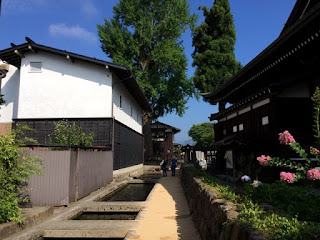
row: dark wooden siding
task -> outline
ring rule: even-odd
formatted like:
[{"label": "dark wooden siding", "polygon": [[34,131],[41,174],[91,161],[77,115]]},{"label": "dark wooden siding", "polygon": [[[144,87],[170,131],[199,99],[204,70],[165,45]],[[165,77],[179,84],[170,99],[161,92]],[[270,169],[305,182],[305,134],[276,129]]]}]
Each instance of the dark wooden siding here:
[{"label": "dark wooden siding", "polygon": [[81,129],[87,134],[91,132],[95,134],[93,145],[98,146],[104,146],[112,144],[112,118],[99,118],[77,119],[71,118],[69,119],[14,119],[13,127],[15,127],[17,123],[22,123],[34,129],[36,131],[30,131],[26,132],[26,136],[31,137],[38,141],[39,144],[50,144],[49,135],[53,133],[54,127],[54,123],[63,120],[67,120],[71,123],[75,123],[80,125]]},{"label": "dark wooden siding", "polygon": [[[270,103],[251,110],[226,121],[215,124],[215,141],[217,142],[232,136],[245,145],[247,149],[252,149],[249,151],[254,151],[258,154],[277,154],[282,152],[288,155],[289,148],[280,145],[278,139],[278,133],[288,130],[296,139],[300,143],[305,146],[311,145],[313,140],[312,133],[312,104],[310,99],[296,98],[272,98]],[[233,132],[233,126],[239,126],[239,124],[244,124],[244,130],[242,131]],[[265,125],[262,125],[262,117],[269,116],[269,124]],[[223,135],[223,130],[226,129],[226,135]],[[245,147],[241,147],[243,150]]]},{"label": "dark wooden siding", "polygon": [[113,169],[115,170],[143,163],[143,135],[142,135],[119,122],[115,120],[115,127],[114,132],[115,130],[114,147],[114,160]]},{"label": "dark wooden siding", "polygon": [[[174,146],[173,142],[174,134],[173,132],[166,132],[164,138],[163,136],[164,141],[157,141],[153,140],[152,142],[153,146],[154,160],[161,161],[162,159],[171,160],[174,154]],[[168,153],[168,150],[170,150],[170,153]]]},{"label": "dark wooden siding", "polygon": [[[247,143],[259,141],[264,141],[268,139],[274,135],[274,130],[273,132],[275,122],[274,119],[274,114],[275,114],[273,106],[275,106],[273,102],[267,104],[251,110],[245,113],[236,116],[232,118],[222,122],[215,124],[214,128],[215,130],[215,142],[220,141],[224,138],[230,136],[234,136],[243,143]],[[268,116],[269,120],[269,124],[265,125],[262,125],[262,118]],[[243,130],[239,132],[239,125],[243,123]],[[237,132],[233,132],[233,127],[237,125]],[[226,130],[226,134],[224,136],[223,132],[224,128]]]},{"label": "dark wooden siding", "polygon": [[[135,131],[115,120],[114,139],[114,162],[113,169],[115,170],[143,163],[143,136]],[[112,146],[113,118],[100,118],[98,119],[65,119],[72,123],[74,122],[80,125],[82,130],[86,133],[94,132],[95,136],[93,145],[98,146]],[[54,126],[54,122],[64,119],[15,119],[14,126],[19,123],[25,124],[36,130],[26,132],[26,136],[31,137],[37,140],[39,144],[50,144],[49,135],[53,133]]]}]

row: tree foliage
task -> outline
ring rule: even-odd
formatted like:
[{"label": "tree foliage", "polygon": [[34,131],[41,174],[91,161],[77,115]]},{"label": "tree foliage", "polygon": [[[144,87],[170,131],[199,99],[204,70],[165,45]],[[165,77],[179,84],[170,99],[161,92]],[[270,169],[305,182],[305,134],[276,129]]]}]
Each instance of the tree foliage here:
[{"label": "tree foliage", "polygon": [[236,33],[233,21],[233,16],[230,11],[230,6],[228,0],[216,0],[210,10],[205,7],[200,7],[203,11],[205,18],[204,22],[200,26],[196,27],[193,33],[193,41],[194,51],[192,55],[194,61],[193,64],[196,68],[194,75],[194,81],[195,87],[199,89],[202,92],[211,92],[215,90],[236,73],[241,68],[241,64],[235,60],[234,47],[236,40]]},{"label": "tree foliage", "polygon": [[207,122],[205,123],[199,124],[197,125],[193,125],[188,132],[188,134],[192,139],[195,143],[195,146],[204,147],[209,147],[213,146],[214,140],[214,131],[213,129],[214,123],[211,123]]},{"label": "tree foliage", "polygon": [[18,127],[18,131],[14,130],[9,134],[5,135],[0,135],[0,223],[11,221],[22,222],[21,211],[19,204],[27,199],[20,195],[27,189],[22,186],[29,181],[31,174],[42,174],[41,169],[41,159],[37,157],[22,155],[21,148],[24,144],[23,139],[19,138],[20,134],[25,130],[31,130],[25,127],[22,129]]},{"label": "tree foliage", "polygon": [[105,25],[97,25],[102,49],[114,63],[127,66],[131,69],[139,84],[153,109],[152,119],[174,112],[181,116],[185,111],[188,98],[193,96],[195,92],[192,81],[186,77],[187,61],[182,44],[181,37],[182,33],[186,31],[189,26],[193,27],[197,16],[190,14],[189,7],[187,0],[120,0],[118,4],[113,7],[114,17],[109,20],[105,20]]},{"label": "tree foliage", "polygon": [[49,136],[51,144],[52,143],[57,144],[68,145],[83,146],[88,147],[92,146],[92,144],[94,137],[94,133],[91,133],[87,134],[83,132],[80,126],[75,123],[72,124],[66,120],[61,120],[63,121],[56,122],[54,125],[54,130],[53,134]]}]

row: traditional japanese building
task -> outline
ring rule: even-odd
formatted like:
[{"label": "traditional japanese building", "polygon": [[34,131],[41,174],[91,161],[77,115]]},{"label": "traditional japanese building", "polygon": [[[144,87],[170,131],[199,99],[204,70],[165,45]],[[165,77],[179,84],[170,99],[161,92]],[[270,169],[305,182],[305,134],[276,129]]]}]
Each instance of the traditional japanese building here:
[{"label": "traditional japanese building", "polygon": [[152,111],[149,104],[132,73],[127,67],[116,64],[39,44],[26,37],[27,42],[17,45],[11,43],[11,47],[0,51],[0,59],[7,63],[5,71],[7,76],[1,80],[1,92],[4,96],[5,103],[0,107],[0,127],[1,133],[8,131],[18,123],[26,124],[37,131],[27,132],[27,136],[35,139],[41,144],[50,145],[50,135],[54,130],[54,123],[63,120],[78,124],[84,132],[89,133],[93,132],[95,136],[93,142],[94,146],[105,146],[114,152],[114,170],[141,164],[143,163],[143,144],[142,117],[143,111]]},{"label": "traditional japanese building", "polygon": [[[219,112],[211,115],[209,120],[217,122],[214,127],[216,144],[222,148],[218,157],[218,161],[225,162],[225,156],[231,161],[221,165],[221,171],[225,171],[227,164],[231,168],[236,166],[239,156],[252,154],[257,157],[262,154],[273,156],[297,158],[287,147],[279,144],[278,133],[288,130],[303,147],[309,147],[314,141],[312,129],[313,123],[312,103],[311,98],[320,79],[320,2],[315,0],[308,1],[298,0],[279,37],[255,58],[218,89],[213,92],[202,95],[212,102],[219,104]],[[272,173],[268,170],[261,174],[266,178],[273,178]],[[231,107],[225,108],[226,103],[230,103]]]},{"label": "traditional japanese building", "polygon": [[174,135],[179,132],[181,131],[181,130],[172,126],[157,121],[151,124],[152,141],[154,158],[156,160],[166,159],[169,160],[173,157],[174,153]]}]

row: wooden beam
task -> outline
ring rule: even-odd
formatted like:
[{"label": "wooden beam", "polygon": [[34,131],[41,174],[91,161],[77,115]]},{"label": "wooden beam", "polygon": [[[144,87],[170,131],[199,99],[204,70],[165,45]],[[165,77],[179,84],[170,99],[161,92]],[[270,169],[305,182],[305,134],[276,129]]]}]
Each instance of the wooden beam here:
[{"label": "wooden beam", "polygon": [[14,53],[18,55],[22,58],[26,57],[24,55],[24,54],[17,50],[14,50]]},{"label": "wooden beam", "polygon": [[4,64],[0,64],[0,70],[8,72],[9,70],[9,64],[3,63]]},{"label": "wooden beam", "polygon": [[26,41],[29,43],[36,43],[34,41],[27,37],[25,37]]},{"label": "wooden beam", "polygon": [[35,49],[34,50],[30,44],[28,47],[28,49],[35,53],[37,53],[37,51]]},{"label": "wooden beam", "polygon": [[67,54],[66,58],[73,63],[75,61],[68,55]]}]

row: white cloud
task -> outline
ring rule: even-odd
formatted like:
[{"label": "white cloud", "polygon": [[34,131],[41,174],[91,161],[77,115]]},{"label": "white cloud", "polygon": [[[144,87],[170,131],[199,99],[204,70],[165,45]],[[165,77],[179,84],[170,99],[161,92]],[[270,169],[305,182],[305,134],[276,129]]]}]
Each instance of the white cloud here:
[{"label": "white cloud", "polygon": [[75,38],[87,41],[88,42],[94,43],[98,41],[98,37],[94,33],[90,32],[83,28],[77,25],[78,26],[71,26],[69,27],[64,24],[53,24],[49,26],[49,32],[51,36],[55,37],[60,36],[72,38]]},{"label": "white cloud", "polygon": [[81,11],[88,15],[94,15],[98,13],[99,12],[97,8],[95,6],[92,1],[91,1],[85,0],[87,1],[82,2],[81,7]]}]

